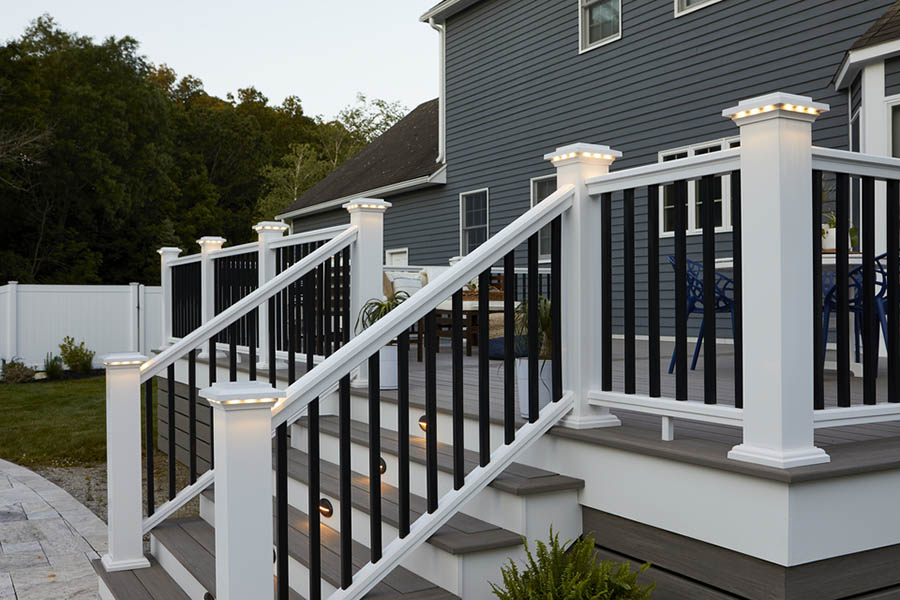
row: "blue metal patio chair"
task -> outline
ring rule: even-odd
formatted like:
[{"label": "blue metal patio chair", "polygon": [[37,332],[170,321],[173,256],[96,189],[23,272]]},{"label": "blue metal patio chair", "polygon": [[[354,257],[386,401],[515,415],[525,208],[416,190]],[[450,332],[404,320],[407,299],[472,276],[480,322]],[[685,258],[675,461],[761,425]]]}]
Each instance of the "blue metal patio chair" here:
[{"label": "blue metal patio chair", "polygon": [[[861,337],[861,321],[863,309],[863,303],[862,264],[849,271],[848,276],[848,303],[849,311],[854,315],[854,339],[855,361],[860,363]],[[888,275],[886,264],[887,252],[875,257],[875,275],[876,289],[874,297],[876,311],[885,339],[887,339],[887,309],[886,284]],[[823,272],[823,293],[824,297],[823,318],[823,334],[822,361],[826,356],[831,312],[838,309],[836,271]]]},{"label": "blue metal patio chair", "polygon": [[[687,304],[686,308],[688,319],[693,312],[703,313],[705,309],[703,303],[704,297],[703,264],[687,259]],[[731,317],[732,335],[734,335],[734,299],[727,294],[733,293],[734,281],[722,273],[716,272],[715,286],[716,296],[714,309],[716,313],[730,313]],[[701,323],[690,369],[695,370],[704,336],[704,322]],[[673,373],[676,361],[676,350],[673,351],[668,371],[669,374]],[[676,266],[675,257],[669,255],[668,259],[674,270]]]}]

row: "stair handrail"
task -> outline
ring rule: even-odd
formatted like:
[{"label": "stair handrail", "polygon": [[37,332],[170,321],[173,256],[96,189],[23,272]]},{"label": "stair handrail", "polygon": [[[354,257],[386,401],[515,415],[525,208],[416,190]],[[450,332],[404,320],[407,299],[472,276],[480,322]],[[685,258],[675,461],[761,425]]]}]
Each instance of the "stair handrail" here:
[{"label": "stair handrail", "polygon": [[160,373],[170,365],[175,363],[190,351],[199,347],[212,337],[265,302],[339,252],[347,248],[356,241],[358,233],[357,226],[348,226],[344,231],[275,277],[172,345],[141,365],[141,383],[144,383]]},{"label": "stair handrail", "polygon": [[272,431],[282,424],[295,422],[301,416],[310,402],[338,383],[340,379],[367,359],[373,348],[380,348],[410,327],[478,275],[571,207],[574,200],[575,189],[574,185],[564,185],[544,200],[526,212],[404,302],[300,378],[288,387],[286,400],[273,408]]}]

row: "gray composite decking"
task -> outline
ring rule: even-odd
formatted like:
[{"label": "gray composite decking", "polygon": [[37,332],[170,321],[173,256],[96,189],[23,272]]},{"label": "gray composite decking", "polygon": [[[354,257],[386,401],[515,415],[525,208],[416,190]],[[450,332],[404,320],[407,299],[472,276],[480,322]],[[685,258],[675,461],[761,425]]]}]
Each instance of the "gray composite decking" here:
[{"label": "gray composite decking", "polygon": [[172,579],[152,556],[148,556],[150,568],[111,572],[107,572],[99,559],[92,560],[91,563],[96,573],[100,577],[117,600],[190,600],[187,594],[183,592],[176,582]]}]

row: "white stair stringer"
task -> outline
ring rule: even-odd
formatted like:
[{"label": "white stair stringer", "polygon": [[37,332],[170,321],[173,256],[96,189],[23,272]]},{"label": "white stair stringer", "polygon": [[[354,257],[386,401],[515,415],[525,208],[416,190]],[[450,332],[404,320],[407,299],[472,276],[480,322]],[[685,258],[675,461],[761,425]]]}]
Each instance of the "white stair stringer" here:
[{"label": "white stair stringer", "polygon": [[440,498],[436,512],[423,515],[413,523],[407,536],[393,540],[385,547],[382,558],[376,563],[367,563],[354,575],[352,585],[345,589],[338,590],[330,596],[330,600],[356,600],[362,598],[396,567],[459,511],[468,500],[487,486],[496,476],[513,462],[517,456],[558,422],[572,409],[574,402],[573,394],[567,391],[559,401],[551,403],[543,409],[535,423],[527,423],[519,429],[514,443],[502,447],[492,454],[490,462],[484,467],[478,466],[466,476],[463,488],[449,492]]}]

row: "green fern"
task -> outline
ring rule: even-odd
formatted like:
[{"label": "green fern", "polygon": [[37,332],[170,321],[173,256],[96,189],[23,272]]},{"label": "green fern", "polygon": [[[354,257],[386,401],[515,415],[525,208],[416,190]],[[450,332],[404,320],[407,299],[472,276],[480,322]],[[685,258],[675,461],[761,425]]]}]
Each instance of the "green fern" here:
[{"label": "green fern", "polygon": [[609,561],[598,561],[593,537],[583,536],[577,540],[566,550],[559,542],[559,537],[551,528],[549,545],[539,540],[536,545],[536,557],[525,540],[526,561],[523,570],[511,559],[508,566],[501,568],[503,587],[490,583],[493,593],[501,600],[649,600],[656,583],[641,586],[637,581],[639,576],[649,568],[649,562],[633,572],[628,563],[619,564]]}]

